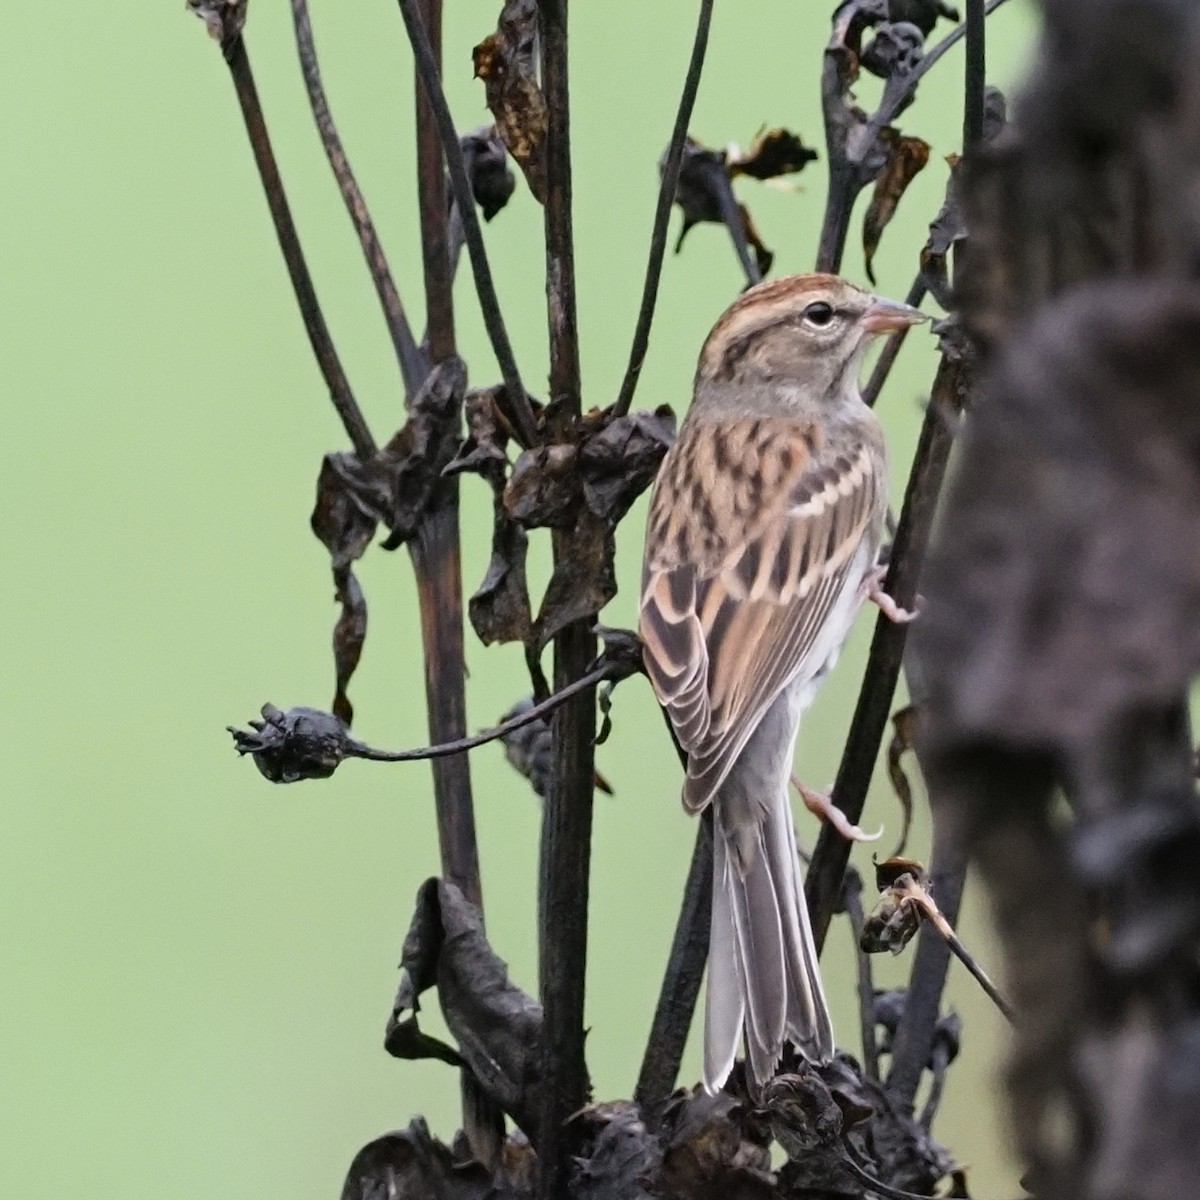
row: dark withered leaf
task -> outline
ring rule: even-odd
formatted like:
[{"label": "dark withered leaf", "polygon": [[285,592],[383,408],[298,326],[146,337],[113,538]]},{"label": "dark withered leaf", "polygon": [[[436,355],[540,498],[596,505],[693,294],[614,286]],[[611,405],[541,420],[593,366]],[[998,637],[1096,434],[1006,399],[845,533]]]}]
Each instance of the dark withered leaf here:
[{"label": "dark withered leaf", "polygon": [[759,281],[750,275],[749,252],[753,247],[759,278],[768,271],[773,260],[772,252],[763,243],[746,207],[738,203],[733,194],[729,168],[724,152],[709,149],[689,137],[685,144],[675,199],[683,215],[683,221],[674,249],[676,255],[680,252],[686,235],[696,224],[707,222],[724,224],[728,230],[751,283]]},{"label": "dark withered leaf", "polygon": [[473,55],[475,76],[484,82],[486,103],[494,118],[501,139],[525,175],[531,191],[539,203],[545,204],[546,194],[545,144],[548,122],[546,103],[537,81],[536,47],[537,33],[537,0],[506,0],[498,21],[497,29],[474,48]]},{"label": "dark withered leaf", "polygon": [[[865,1075],[852,1057],[840,1052],[831,1064],[820,1069],[822,1078],[843,1114],[845,1140],[872,1177],[886,1181],[893,1187],[920,1195],[933,1195],[940,1181],[956,1167],[954,1160],[905,1107],[892,1099],[883,1085]],[[856,1114],[870,1113],[866,1119],[855,1119]],[[862,1189],[856,1188],[851,1194],[858,1195]]]},{"label": "dark withered leaf", "polygon": [[946,158],[950,171],[944,203],[930,226],[929,236],[920,256],[920,277],[928,292],[943,309],[949,311],[953,306],[949,264],[949,255],[952,248],[966,237],[967,231],[960,195],[960,155],[951,155]]},{"label": "dark withered leaf", "polygon": [[725,1196],[736,1200],[763,1200],[777,1195],[770,1172],[770,1156],[757,1123],[752,1123],[746,1102],[725,1092],[710,1096],[698,1087],[694,1092],[678,1094],[668,1101],[663,1120],[663,1144],[662,1183],[667,1196]]},{"label": "dark withered leaf", "polygon": [[376,463],[386,482],[389,501],[383,519],[390,532],[382,546],[388,550],[396,549],[412,538],[426,513],[432,496],[441,483],[444,472],[456,457],[461,437],[462,408],[466,382],[466,368],[461,359],[454,356],[436,364],[409,406],[409,418],[377,456]]},{"label": "dark withered leaf", "polygon": [[358,753],[362,747],[353,737],[345,723],[333,714],[301,706],[284,712],[268,703],[261,709],[262,721],[251,721],[249,731],[228,727],[239,755],[251,754],[261,774],[272,782],[289,783],[304,779],[330,777],[343,760]]},{"label": "dark withered leaf", "polygon": [[383,547],[393,549],[412,537],[458,445],[461,407],[466,377],[463,362],[454,357],[436,365],[411,404],[409,417],[403,428],[366,464],[350,451],[325,455],[318,475],[316,500],[309,525],[329,552],[336,597],[342,608],[333,635],[336,683],[333,711],[349,724],[354,712],[346,691],[361,656],[367,628],[367,604],[351,565],[363,555],[380,523],[390,530]]},{"label": "dark withered leaf", "polygon": [[842,1145],[843,1109],[816,1068],[801,1061],[794,1072],[782,1073],[767,1083],[763,1092],[763,1104],[768,1114],[775,1138],[786,1152],[790,1161],[781,1176],[791,1188],[803,1192],[810,1188],[853,1194],[853,1178],[844,1165],[846,1153]]},{"label": "dark withered leaf", "polygon": [[890,20],[888,0],[844,0],[833,13],[831,38],[826,51],[838,57],[840,81],[844,90],[857,78],[863,33]]},{"label": "dark withered leaf", "polygon": [[[545,800],[553,780],[553,743],[552,730],[549,720],[543,716],[501,736],[507,761],[523,776],[527,779],[536,795]],[[500,718],[502,723],[526,712],[534,705],[534,697],[528,696],[519,701]],[[601,792],[612,795],[612,787],[599,772],[595,772],[595,787]]]},{"label": "dark withered leaf", "polygon": [[555,566],[532,631],[532,645],[538,653],[554,636],[568,625],[598,613],[617,593],[614,564],[615,542],[613,527],[586,509],[581,509],[571,531],[557,535]]},{"label": "dark withered leaf", "polygon": [[491,556],[485,577],[468,602],[468,615],[475,632],[485,645],[528,640],[532,621],[532,613],[526,574],[527,533],[518,523],[510,519],[500,503],[496,502]]},{"label": "dark withered leaf", "polygon": [[[951,311],[954,305],[950,273],[950,255],[954,247],[965,240],[968,232],[961,194],[962,172],[960,155],[948,155],[949,175],[944,203],[930,226],[929,236],[920,256],[920,277],[927,290],[944,310]],[[985,93],[984,144],[994,141],[1003,131],[1007,122],[1007,100],[999,89],[990,86]]]},{"label": "dark withered leaf", "polygon": [[390,1053],[400,1058],[444,1057],[418,1029],[419,996],[434,986],[446,1024],[458,1044],[458,1053],[487,1095],[505,1111],[528,1136],[536,1134],[540,1090],[542,1007],[508,980],[507,967],[491,948],[483,932],[479,913],[452,883],[432,878],[419,888],[413,920],[404,944],[399,985],[384,1044]]},{"label": "dark withered leaf", "polygon": [[817,151],[805,146],[800,136],[782,128],[759,131],[746,152],[727,159],[727,168],[732,177],[743,174],[759,180],[764,180],[798,172],[820,157]]},{"label": "dark withered leaf", "polygon": [[912,789],[902,764],[903,755],[913,748],[913,736],[916,725],[917,711],[916,706],[908,705],[892,715],[893,735],[887,748],[887,768],[889,777],[902,809],[902,825],[900,835],[890,857],[895,858],[904,854],[910,829],[913,812],[913,800]]},{"label": "dark withered leaf", "polygon": [[888,15],[891,22],[907,22],[916,25],[925,37],[931,33],[938,19],[943,18],[957,23],[960,19],[960,13],[956,8],[942,0],[888,0]]},{"label": "dark withered leaf", "polygon": [[664,404],[653,411],[640,411],[615,418],[583,442],[579,458],[584,500],[591,512],[613,525],[621,520],[637,498],[653,481],[664,457],[674,440],[676,424],[674,411]]},{"label": "dark withered leaf", "polygon": [[471,390],[466,396],[464,406],[467,429],[467,436],[455,457],[443,470],[446,475],[468,472],[478,473],[496,489],[503,487],[508,467],[506,448],[511,435],[504,421],[498,402],[501,386]]},{"label": "dark withered leaf", "polygon": [[571,525],[579,505],[578,448],[572,445],[556,444],[539,446],[523,451],[515,462],[503,496],[504,507],[510,517],[528,528],[566,528]]},{"label": "dark withered leaf", "polygon": [[516,183],[514,174],[508,165],[508,156],[504,144],[494,123],[460,136],[460,144],[473,196],[485,220],[489,222],[506,206],[515,190]]},{"label": "dark withered leaf", "polygon": [[658,1189],[647,1190],[661,1169],[662,1149],[657,1138],[648,1130],[637,1105],[626,1101],[589,1106],[575,1120],[586,1129],[588,1152],[586,1156],[577,1158],[571,1196],[580,1200],[649,1200],[659,1194]]},{"label": "dark withered leaf", "polygon": [[348,568],[334,570],[335,598],[341,605],[341,612],[335,625],[333,635],[333,647],[335,670],[335,694],[332,707],[334,714],[348,726],[352,724],[354,709],[348,695],[348,686],[360,660],[367,629],[367,607],[361,587],[352,569]]},{"label": "dark withered leaf", "polygon": [[468,394],[465,404],[468,435],[455,458],[443,471],[447,475],[470,471],[486,479],[493,491],[493,531],[491,556],[485,578],[469,601],[468,612],[473,628],[485,644],[528,640],[531,623],[531,609],[525,571],[527,537],[524,529],[512,519],[502,501],[508,470],[506,448],[511,435],[499,404],[500,387],[474,390]]},{"label": "dark withered leaf", "polygon": [[361,557],[373,537],[386,503],[386,486],[350,452],[338,452],[325,455],[318,475],[316,501],[310,520],[312,531],[329,552],[334,571],[346,567]]},{"label": "dark withered leaf", "polygon": [[876,178],[874,192],[864,218],[863,241],[866,274],[873,285],[876,281],[872,263],[883,233],[893,216],[904,193],[914,178],[927,164],[930,152],[930,145],[919,138],[906,136],[890,126],[880,131],[880,139],[887,149],[887,160],[883,169]]},{"label": "dark withered leaf", "polygon": [[529,1200],[533,1195],[531,1174],[521,1169],[522,1160],[530,1154],[528,1143],[515,1133],[501,1148],[500,1169],[495,1174],[460,1152],[453,1151],[431,1135],[424,1118],[416,1116],[405,1130],[387,1133],[363,1147],[353,1159],[341,1193],[341,1200],[445,1200]]}]

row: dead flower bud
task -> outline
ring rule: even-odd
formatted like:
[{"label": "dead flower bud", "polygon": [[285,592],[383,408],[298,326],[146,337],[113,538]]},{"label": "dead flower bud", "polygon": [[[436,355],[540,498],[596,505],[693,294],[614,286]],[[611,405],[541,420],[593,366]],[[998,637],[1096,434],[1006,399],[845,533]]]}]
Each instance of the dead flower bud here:
[{"label": "dead flower bud", "polygon": [[357,755],[362,747],[352,736],[347,726],[333,714],[312,708],[297,707],[284,712],[269,703],[261,708],[263,720],[250,722],[251,732],[228,727],[239,755],[251,754],[262,776],[273,782],[290,783],[303,779],[327,778],[332,775],[343,759]]},{"label": "dead flower bud", "polygon": [[925,917],[936,911],[925,887],[926,870],[919,862],[901,858],[892,858],[876,864],[876,881],[881,893],[880,902],[864,922],[860,945],[867,953],[878,953],[885,950],[898,955],[915,935]]}]

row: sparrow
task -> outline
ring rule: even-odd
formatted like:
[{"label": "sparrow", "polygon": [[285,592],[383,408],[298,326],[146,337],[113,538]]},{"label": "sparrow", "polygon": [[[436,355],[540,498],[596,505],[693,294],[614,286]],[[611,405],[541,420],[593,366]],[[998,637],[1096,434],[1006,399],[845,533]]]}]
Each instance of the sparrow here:
[{"label": "sparrow", "polygon": [[788,791],[799,719],[835,662],[862,601],[872,597],[896,620],[911,619],[882,592],[878,558],[887,505],[887,456],[879,422],[860,397],[858,376],[872,337],[925,320],[916,308],[882,299],[837,276],[809,273],[766,282],[747,290],[721,316],[703,344],[695,377],[693,402],[656,478],[650,502],[638,627],[648,676],[687,757],[682,803],[691,814],[714,807],[714,872],[704,1037],[704,1086],[715,1093],[729,1076],[743,1033],[750,1080],[758,1092],[773,1076],[787,1040],[815,1064],[830,1061],[835,1046],[804,897]]}]

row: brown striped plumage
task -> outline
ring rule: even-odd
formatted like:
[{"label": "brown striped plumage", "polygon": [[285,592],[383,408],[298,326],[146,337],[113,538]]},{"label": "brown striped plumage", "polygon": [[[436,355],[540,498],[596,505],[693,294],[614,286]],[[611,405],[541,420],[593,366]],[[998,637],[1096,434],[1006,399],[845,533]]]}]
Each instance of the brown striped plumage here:
[{"label": "brown striped plumage", "polygon": [[828,1059],[833,1047],[803,903],[786,790],[796,721],[837,654],[876,558],[886,505],[886,455],[877,421],[858,396],[857,372],[871,333],[916,320],[914,310],[884,302],[836,277],[816,275],[779,279],[747,291],[719,319],[700,353],[694,401],[656,481],[648,523],[640,617],[648,673],[689,760],[682,801],[691,812],[716,805],[718,835],[705,1062],[705,1085],[715,1089],[728,1073],[744,1020],[752,1077],[760,1084],[771,1075],[786,1035],[813,1059]]}]

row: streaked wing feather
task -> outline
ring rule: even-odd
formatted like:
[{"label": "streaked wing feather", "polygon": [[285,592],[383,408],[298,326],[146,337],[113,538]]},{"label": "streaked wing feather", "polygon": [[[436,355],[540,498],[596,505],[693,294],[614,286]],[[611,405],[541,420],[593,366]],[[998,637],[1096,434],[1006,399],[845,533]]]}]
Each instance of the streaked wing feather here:
[{"label": "streaked wing feather", "polygon": [[[861,570],[863,539],[878,539],[880,518],[879,451],[866,441],[838,449],[825,447],[816,432],[781,418],[761,418],[726,426],[686,425],[662,468],[652,504],[640,618],[647,670],[690,761],[684,803],[697,810],[708,803],[768,705],[798,674],[817,672],[825,663],[809,661],[824,625],[854,570]],[[719,443],[722,469],[711,460]]]}]

